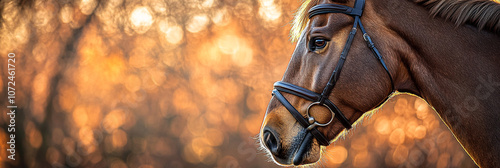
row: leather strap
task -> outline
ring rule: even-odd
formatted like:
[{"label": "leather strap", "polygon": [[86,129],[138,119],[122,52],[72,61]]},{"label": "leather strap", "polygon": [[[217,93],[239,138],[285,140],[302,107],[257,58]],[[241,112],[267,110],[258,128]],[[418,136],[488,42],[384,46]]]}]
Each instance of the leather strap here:
[{"label": "leather strap", "polygon": [[[275,89],[272,93],[292,115],[299,123],[299,124],[305,128],[306,128],[310,125],[302,115],[295,109],[279,91]],[[310,130],[310,131],[312,134],[317,140],[320,145],[324,145],[325,146],[329,145],[329,142],[325,136],[315,127]]]},{"label": "leather strap", "polygon": [[[309,101],[315,102],[319,100],[322,96],[319,94],[304,88],[288,83],[280,81],[276,82],[275,81],[274,87],[277,93],[278,92],[285,92],[305,99]],[[345,128],[350,129],[352,126],[350,122],[349,121],[338,108],[338,107],[333,104],[329,99],[326,99],[324,103],[326,105],[334,112],[336,117],[342,123]],[[297,115],[296,113],[301,116],[302,116],[298,111],[294,109],[295,110],[289,110],[292,115]],[[304,122],[306,122],[307,124],[307,122],[304,118]],[[274,90],[273,93],[275,92]]]},{"label": "leather strap", "polygon": [[356,0],[353,8],[347,6],[335,4],[323,4],[317,5],[313,7],[308,11],[310,19],[316,15],[332,13],[341,13],[346,14],[352,16],[357,16],[361,17],[363,12],[365,1],[366,0]]},{"label": "leather strap", "polygon": [[376,59],[380,62],[387,74],[389,78],[390,78],[392,91],[396,90],[395,89],[394,82],[392,76],[389,71],[385,62],[383,58],[371,39],[371,38],[368,34],[364,28],[363,24],[360,22],[359,21],[359,26],[363,34],[363,38],[367,44],[368,48],[370,48]]},{"label": "leather strap", "polygon": [[309,13],[309,18],[311,18],[315,16],[316,15],[332,13],[343,13],[348,15],[357,16],[361,16],[362,12],[362,10],[358,9],[356,9],[342,5],[332,4],[320,4],[322,5],[317,5],[313,7],[308,11]]},{"label": "leather strap", "polygon": [[334,71],[323,91],[321,95],[321,98],[318,100],[320,104],[322,104],[326,98],[327,100],[337,82],[344,64],[346,58],[352,44],[355,35],[357,30],[357,24],[359,21],[359,16],[355,16],[355,19],[353,27],[349,34],[348,38],[338,61],[336,67]]}]

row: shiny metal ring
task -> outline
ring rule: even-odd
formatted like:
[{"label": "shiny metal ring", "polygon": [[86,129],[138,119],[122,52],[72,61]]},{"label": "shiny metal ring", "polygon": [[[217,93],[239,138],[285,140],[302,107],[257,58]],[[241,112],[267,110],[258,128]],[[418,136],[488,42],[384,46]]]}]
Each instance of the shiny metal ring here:
[{"label": "shiny metal ring", "polygon": [[[308,107],[306,113],[308,118],[312,118],[312,119],[314,118],[310,116],[310,108],[315,105],[321,105],[325,107],[331,112],[332,116],[331,118],[327,123],[323,124],[319,123],[316,121],[314,121],[314,125],[313,123],[309,123],[313,125],[319,126],[323,126],[321,127],[329,125],[333,120],[335,116],[335,114],[332,109],[325,104],[321,104],[318,102],[313,102],[315,103],[311,103]],[[310,120],[309,122],[311,122]]]}]

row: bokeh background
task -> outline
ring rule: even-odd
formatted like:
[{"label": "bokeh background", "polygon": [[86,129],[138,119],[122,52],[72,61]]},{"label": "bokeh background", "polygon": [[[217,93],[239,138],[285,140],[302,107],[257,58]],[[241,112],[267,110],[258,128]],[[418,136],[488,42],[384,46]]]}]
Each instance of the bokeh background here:
[{"label": "bokeh background", "polygon": [[[281,79],[295,45],[289,41],[288,34],[293,13],[300,4],[300,0],[147,0],[143,1],[125,0],[5,0],[0,2],[0,100],[1,104],[0,127],[0,167],[109,167],[113,168],[188,167],[277,167],[256,148],[255,141],[269,100],[273,82]],[[436,114],[423,100],[409,95],[398,95],[392,99],[371,118],[367,120],[346,138],[329,147],[319,166],[328,167],[474,167],[475,165]],[[16,161],[7,160],[7,138],[7,54],[16,53],[16,101],[19,108],[16,117]]]}]

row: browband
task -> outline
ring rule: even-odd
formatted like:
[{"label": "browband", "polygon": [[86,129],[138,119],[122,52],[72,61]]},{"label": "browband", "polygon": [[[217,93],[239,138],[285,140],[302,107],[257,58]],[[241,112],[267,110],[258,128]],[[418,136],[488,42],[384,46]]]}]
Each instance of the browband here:
[{"label": "browband", "polygon": [[354,8],[342,5],[334,4],[325,4],[317,5],[313,7],[308,11],[309,15],[309,19],[316,15],[322,14],[333,13],[341,13],[353,16],[357,16],[361,17],[365,3],[361,0],[357,0],[355,3]]}]

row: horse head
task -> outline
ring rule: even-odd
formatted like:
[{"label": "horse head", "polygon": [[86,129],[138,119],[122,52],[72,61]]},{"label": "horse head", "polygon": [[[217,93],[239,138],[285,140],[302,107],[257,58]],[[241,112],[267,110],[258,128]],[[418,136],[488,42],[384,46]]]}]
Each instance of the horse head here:
[{"label": "horse head", "polygon": [[[365,0],[334,2],[329,1],[307,2],[303,4],[304,15],[301,22],[300,18],[296,18],[297,26],[303,24],[300,37],[298,38],[297,45],[282,80],[274,84],[273,96],[268,106],[265,118],[260,131],[260,141],[275,161],[282,165],[297,165],[315,163],[320,159],[322,146],[327,146],[346,130],[350,129],[355,122],[367,112],[381,104],[394,91],[393,74],[395,70],[396,58],[388,56],[395,53],[389,50],[392,41],[383,41],[381,45],[376,47],[367,30],[383,29],[383,24],[377,24],[376,15],[369,17],[360,17],[365,13],[374,11],[364,11]],[[377,47],[384,47],[384,58]],[[378,37],[382,34],[374,34],[374,37]],[[363,24],[366,22],[366,30]]]}]

